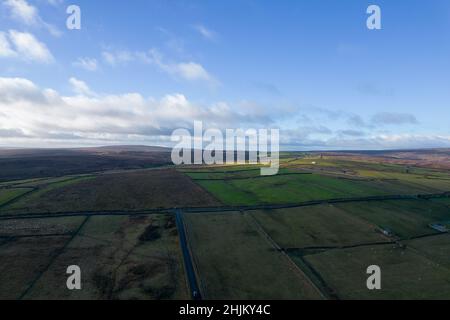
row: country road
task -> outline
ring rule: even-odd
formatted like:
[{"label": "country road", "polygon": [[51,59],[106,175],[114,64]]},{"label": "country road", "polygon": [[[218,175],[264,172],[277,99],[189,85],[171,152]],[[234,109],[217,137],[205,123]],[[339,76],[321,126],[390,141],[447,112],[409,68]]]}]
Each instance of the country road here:
[{"label": "country road", "polygon": [[181,250],[182,250],[186,274],[189,285],[191,296],[193,300],[200,300],[202,299],[197,280],[196,275],[193,264],[192,259],[187,240],[185,227],[183,219],[183,212],[179,209],[175,209],[176,223],[178,230],[180,241]]}]

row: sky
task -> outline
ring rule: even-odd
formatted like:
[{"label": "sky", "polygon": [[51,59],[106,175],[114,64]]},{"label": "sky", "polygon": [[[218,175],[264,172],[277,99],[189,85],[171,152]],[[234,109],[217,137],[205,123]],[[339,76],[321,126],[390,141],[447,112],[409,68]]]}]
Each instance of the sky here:
[{"label": "sky", "polygon": [[[280,129],[282,149],[291,150],[404,149],[450,147],[449,113],[450,91],[450,6],[449,0],[398,0],[394,1],[334,0],[134,0],[123,1],[86,0],[0,0],[0,147],[71,147],[127,144],[169,146],[171,133],[178,128],[192,128],[195,121],[203,121],[205,128],[232,129]],[[382,30],[369,30],[366,25],[368,5],[380,6]],[[81,11],[81,30],[71,30],[66,27],[68,5],[78,5]]]}]

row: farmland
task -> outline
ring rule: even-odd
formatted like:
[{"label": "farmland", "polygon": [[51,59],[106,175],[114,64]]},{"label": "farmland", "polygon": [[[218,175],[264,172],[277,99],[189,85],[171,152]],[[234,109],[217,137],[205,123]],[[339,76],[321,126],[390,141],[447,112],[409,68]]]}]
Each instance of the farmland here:
[{"label": "farmland", "polygon": [[23,188],[7,188],[1,189],[0,187],[0,207],[8,205],[12,200],[16,199],[25,194],[31,191],[29,190],[31,189]]},{"label": "farmland", "polygon": [[[425,194],[446,191],[450,183],[450,180],[432,179],[406,175],[407,179],[400,175],[395,177],[381,178],[368,177],[363,174],[345,175],[341,172],[348,172],[349,169],[343,169],[339,167],[339,171],[321,167],[309,169],[296,162],[289,162],[289,169],[283,169],[276,177],[254,177],[259,171],[250,171],[252,175],[247,172],[243,174],[238,172],[229,174],[222,172],[216,174],[208,173],[189,174],[193,180],[206,189],[223,202],[230,205],[250,205],[264,203],[296,203],[306,201],[371,196],[414,194]],[[335,165],[340,166],[340,162]]]},{"label": "farmland", "polygon": [[[307,256],[303,258],[317,271],[335,294],[342,299],[448,299],[450,292],[449,280],[450,272],[449,267],[440,265],[412,250],[392,245],[383,246],[372,246],[329,251]],[[383,271],[383,290],[377,291],[367,290],[366,283],[367,276],[365,268],[371,265],[378,265]]]},{"label": "farmland", "polygon": [[201,284],[205,297],[211,299],[253,299],[257,297],[261,299],[321,299],[320,293],[316,290],[303,273],[295,268],[289,263],[288,259],[278,252],[268,243],[253,224],[250,217],[237,213],[228,213],[197,216],[193,214],[186,217],[191,245],[195,253],[194,258],[197,262],[198,272],[201,276]]},{"label": "farmland", "polygon": [[112,173],[100,175],[76,178],[43,186],[35,193],[18,201],[12,205],[4,208],[3,212],[10,213],[41,213],[45,212],[80,211],[136,210],[181,206],[187,205],[194,206],[216,205],[220,203],[186,177],[173,169],[163,169],[159,170],[147,170],[122,173]]},{"label": "farmland", "polygon": [[[450,190],[449,172],[431,167],[416,167],[393,162],[379,163],[369,156],[360,159],[309,154],[305,155],[284,154],[280,174],[275,177],[259,177],[255,168],[248,171],[198,168],[187,173],[193,180],[225,204],[241,209],[242,212],[187,214],[187,229],[191,237],[190,241],[198,267],[198,275],[206,296],[214,298],[266,298],[268,294],[259,285],[269,282],[272,264],[257,260],[267,255],[267,251],[248,239],[252,235],[273,248],[272,255],[285,254],[323,297],[334,299],[450,299],[450,264],[446,253],[450,244],[449,239],[429,226],[434,223],[446,224],[450,221],[449,198],[443,194]],[[379,265],[383,271],[383,290],[371,291],[366,288],[367,268],[371,265]],[[298,295],[284,291],[278,294],[276,282],[271,285],[278,298],[285,298],[284,293],[295,299]],[[288,273],[283,271],[283,277],[277,272],[277,280],[281,282]],[[257,269],[256,274],[243,271]]]},{"label": "farmland", "polygon": [[[177,233],[171,217],[166,215],[132,217],[128,216],[112,217],[86,217],[28,220],[19,224],[14,232],[11,229],[12,223],[2,225],[1,234],[9,240],[0,247],[0,253],[3,259],[0,267],[3,275],[9,276],[0,280],[0,291],[3,299],[162,299],[176,298],[181,299],[188,297],[183,271],[181,258],[179,254]],[[84,291],[69,291],[65,286],[65,269],[74,263],[84,270]]]},{"label": "farmland", "polygon": [[[423,152],[389,154],[351,153],[282,153],[280,174],[263,178],[257,165],[171,167],[164,164],[166,150],[159,156],[155,150],[120,147],[119,151],[112,149],[73,151],[78,156],[101,157],[102,161],[87,162],[82,168],[76,156],[72,166],[67,151],[52,151],[56,157],[65,157],[64,164],[41,170],[42,150],[0,155],[9,172],[1,172],[0,198],[0,299],[139,299],[146,300],[202,298],[215,299],[450,299],[449,235],[432,226],[450,226],[450,174],[441,150],[429,157],[440,161],[431,165]],[[77,264],[83,272],[83,290],[71,291],[66,288],[66,267]],[[372,264],[382,268],[382,290],[372,291],[366,288],[367,268]],[[21,174],[22,162],[12,162],[19,155],[31,166]],[[191,263],[195,274],[186,274],[186,263]],[[174,218],[178,211],[183,223],[177,226]],[[197,282],[200,293],[192,292],[192,281]],[[193,261],[182,259],[185,248]],[[182,228],[186,236],[184,241],[177,228]]]}]

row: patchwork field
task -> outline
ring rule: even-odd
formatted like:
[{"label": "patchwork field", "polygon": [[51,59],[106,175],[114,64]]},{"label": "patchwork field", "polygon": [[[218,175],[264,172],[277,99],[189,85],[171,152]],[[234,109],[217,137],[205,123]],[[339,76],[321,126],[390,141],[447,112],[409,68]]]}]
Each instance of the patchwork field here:
[{"label": "patchwork field", "polygon": [[0,188],[0,208],[3,207],[9,203],[13,200],[16,199],[29,192],[33,190],[32,189],[22,188]]},{"label": "patchwork field", "polygon": [[425,256],[434,262],[447,268],[450,268],[450,257],[449,253],[450,247],[450,234],[443,234],[435,237],[429,237],[417,239],[406,242],[408,248],[417,250],[421,254]]},{"label": "patchwork field", "polygon": [[428,200],[397,200],[393,201],[387,200],[386,201],[368,202],[360,202],[349,204],[340,204],[335,207],[346,211],[354,216],[359,217],[376,225],[383,229],[392,231],[393,235],[402,238],[410,238],[432,233],[436,233],[428,226],[432,223],[450,220],[450,211],[448,207]]},{"label": "patchwork field", "polygon": [[[1,224],[0,235],[10,237],[7,242],[0,246],[0,268],[1,272],[0,290],[3,299],[127,299],[184,299],[188,297],[177,233],[172,215],[155,215],[154,216],[84,217],[21,221],[20,226],[15,226],[10,222]],[[66,287],[66,270],[69,265],[79,265],[82,271],[83,291],[69,291]],[[43,229],[48,234],[61,233],[57,236],[44,236]],[[25,232],[29,236],[23,239]]]},{"label": "patchwork field", "polygon": [[377,226],[349,214],[345,211],[330,205],[319,205],[321,206],[302,207],[290,209],[272,210],[264,211],[250,212],[264,229],[273,239],[277,244],[284,248],[299,248],[341,246],[354,245],[361,243],[372,243],[389,241],[389,239],[377,231]]},{"label": "patchwork field", "polygon": [[51,184],[41,187],[38,191],[3,209],[3,212],[12,213],[33,213],[70,211],[74,212],[83,211],[132,210],[184,206],[208,206],[221,204],[200,187],[195,184],[187,177],[175,170],[169,169],[163,170],[153,170],[108,174],[77,178],[66,181]]},{"label": "patchwork field", "polygon": [[304,274],[291,263],[288,258],[279,252],[260,234],[249,216],[239,213],[200,215],[194,214],[186,215],[187,230],[198,271],[201,286],[205,298],[212,299],[320,299],[321,295]]},{"label": "patchwork field", "polygon": [[[428,199],[415,197],[415,195],[440,194],[450,191],[449,172],[401,165],[392,163],[382,164],[371,162],[315,157],[305,159],[283,158],[280,175],[273,177],[260,177],[255,169],[249,171],[214,169],[199,169],[186,172],[194,181],[226,204],[235,206],[239,205],[286,204],[323,200],[352,198],[351,201],[332,204],[327,203],[280,209],[252,210],[241,213],[230,213],[203,215],[191,214],[187,217],[192,246],[198,268],[199,277],[206,293],[214,298],[253,297],[242,293],[240,287],[251,288],[257,283],[265,283],[260,279],[247,284],[247,278],[252,279],[257,275],[244,273],[245,278],[240,278],[244,269],[254,269],[244,265],[251,264],[266,265],[249,249],[243,249],[249,241],[235,232],[249,223],[265,241],[277,251],[284,250],[301,271],[325,297],[343,299],[415,299],[450,298],[449,285],[448,260],[445,253],[450,241],[430,226],[436,223],[444,224],[450,222],[450,209],[446,197]],[[383,269],[383,290],[374,292],[367,289],[367,267],[376,264]],[[394,200],[363,201],[366,196],[399,196]],[[218,293],[214,288],[222,282],[228,283]],[[255,267],[264,275],[267,268]],[[257,288],[254,294],[264,292],[263,288]],[[227,282],[239,283],[237,288]],[[249,250],[243,254],[239,254],[240,250]],[[250,229],[241,232],[249,235]],[[441,288],[437,294],[435,288]],[[239,239],[236,244],[233,239]]]},{"label": "patchwork field", "polygon": [[[450,270],[447,266],[443,266],[412,250],[393,245],[377,246],[339,250],[330,250],[323,253],[308,255],[303,258],[310,264],[315,271],[319,273],[330,289],[341,299],[448,299],[450,295]],[[367,267],[373,265],[379,265],[382,271],[382,290],[367,290],[366,283],[368,276],[366,272]],[[300,258],[293,256],[294,260]]]},{"label": "patchwork field", "polygon": [[446,197],[448,198],[433,199],[432,201],[443,204],[449,206],[450,206],[450,197]]},{"label": "patchwork field", "polygon": [[[67,161],[61,168],[39,168],[40,160],[24,153],[32,167],[22,175],[7,156],[0,154],[10,171],[0,175],[4,179],[0,183],[0,299],[149,299],[188,299],[199,295],[191,286],[193,279],[199,284],[201,297],[209,299],[450,299],[450,238],[445,228],[450,228],[450,174],[443,156],[438,166],[426,166],[425,154],[418,154],[418,161],[389,158],[382,155],[327,153],[283,153],[278,176],[262,177],[258,166],[202,166],[141,169],[148,166],[146,155],[127,150],[123,158],[120,152],[105,150],[95,152],[95,158],[106,152],[106,162],[90,162],[81,171],[79,161],[72,168]],[[69,291],[66,287],[68,265],[79,265],[82,270],[82,291]],[[380,265],[382,272],[382,291],[367,290],[367,268],[371,265]],[[186,247],[193,264],[182,256]],[[189,265],[194,269],[194,279],[185,270]],[[173,217],[181,212],[182,224]],[[185,230],[187,242],[179,231]]]},{"label": "patchwork field", "polygon": [[[316,200],[323,200],[341,198],[363,197],[391,195],[425,194],[442,192],[450,190],[450,184],[447,180],[438,188],[431,187],[425,184],[400,180],[371,179],[367,180],[351,177],[345,178],[316,173],[308,174],[300,174],[280,175],[272,177],[263,177],[243,179],[243,175],[238,173],[227,174],[221,173],[217,179],[214,174],[208,173],[195,174],[189,173],[196,183],[200,185],[224,203],[230,205],[280,204],[287,203],[295,203]],[[295,172],[293,168],[288,172]],[[252,174],[257,174],[253,170]]]}]

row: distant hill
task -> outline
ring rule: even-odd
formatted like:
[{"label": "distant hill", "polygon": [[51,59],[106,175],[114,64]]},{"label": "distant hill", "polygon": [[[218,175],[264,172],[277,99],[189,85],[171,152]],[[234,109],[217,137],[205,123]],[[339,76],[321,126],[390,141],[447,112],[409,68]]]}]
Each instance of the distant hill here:
[{"label": "distant hill", "polygon": [[164,153],[171,152],[170,148],[159,147],[155,146],[124,146],[109,146],[97,147],[75,148],[5,148],[0,148],[0,157],[30,156],[68,156],[82,153],[87,154],[106,154],[113,153],[111,154],[124,153],[155,153],[160,152]]},{"label": "distant hill", "polygon": [[134,169],[140,169],[172,164],[170,156],[171,149],[159,147],[145,146],[110,146],[106,147],[83,148],[67,149],[0,149],[0,181],[25,179],[45,177],[54,177],[73,174],[79,174],[113,170]]},{"label": "distant hill", "polygon": [[353,158],[363,160],[376,161],[382,163],[387,163],[398,164],[422,167],[426,167],[440,169],[445,169],[450,170],[450,149],[440,148],[442,149],[429,149],[407,150],[397,150],[375,151],[344,151],[322,152],[320,154],[324,155],[347,158]]},{"label": "distant hill", "polygon": [[170,148],[155,146],[133,145],[119,145],[115,146],[105,146],[101,147],[85,148],[76,149],[79,150],[87,151],[108,152],[114,152],[118,153],[123,152],[171,152]]}]

